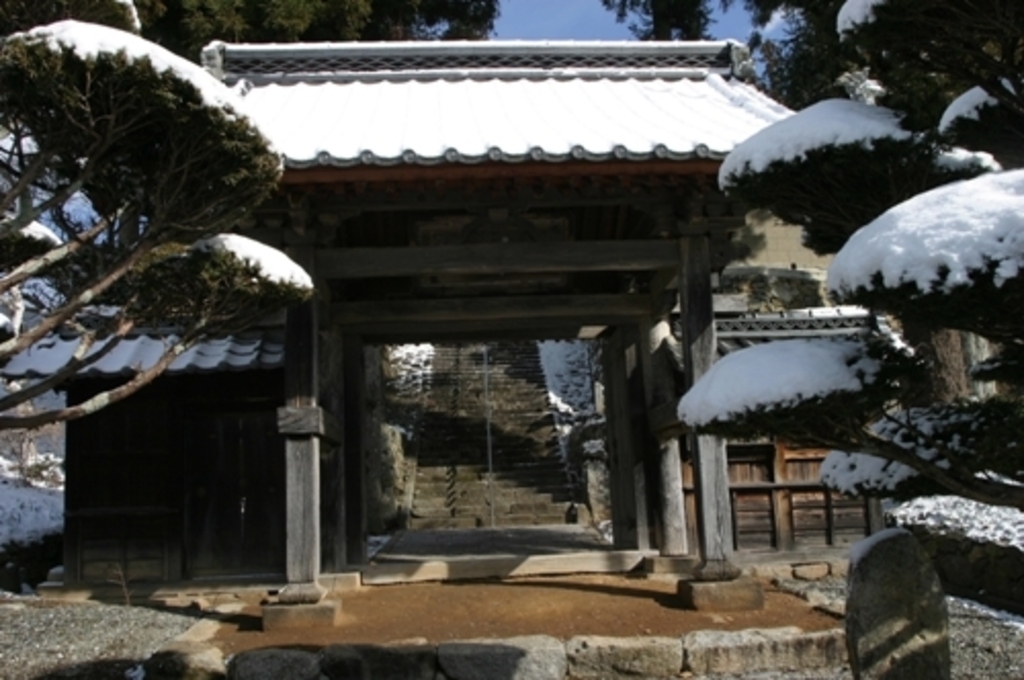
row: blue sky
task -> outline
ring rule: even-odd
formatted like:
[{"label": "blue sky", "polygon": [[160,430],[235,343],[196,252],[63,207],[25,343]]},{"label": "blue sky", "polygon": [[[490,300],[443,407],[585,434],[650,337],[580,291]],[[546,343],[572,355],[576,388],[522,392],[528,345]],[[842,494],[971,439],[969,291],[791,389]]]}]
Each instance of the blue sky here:
[{"label": "blue sky", "polygon": [[[617,24],[613,12],[604,9],[600,0],[501,0],[501,15],[496,24],[494,38],[499,40],[526,39],[572,39],[576,40],[599,39],[631,39],[627,24]],[[745,42],[751,30],[749,18],[742,8],[735,7],[726,14],[716,12],[716,22],[710,29],[713,37],[722,39],[731,37]]]}]

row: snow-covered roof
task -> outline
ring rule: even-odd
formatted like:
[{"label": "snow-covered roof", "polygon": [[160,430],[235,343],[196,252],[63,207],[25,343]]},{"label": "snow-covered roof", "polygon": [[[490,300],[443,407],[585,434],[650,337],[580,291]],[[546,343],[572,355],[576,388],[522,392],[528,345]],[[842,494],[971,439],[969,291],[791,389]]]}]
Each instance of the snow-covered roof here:
[{"label": "snow-covered roof", "polygon": [[749,314],[732,318],[715,318],[718,357],[723,357],[736,351],[776,340],[841,336],[860,336],[868,334],[880,321],[866,308],[854,306],[824,307],[793,310],[777,313]]},{"label": "snow-covered roof", "polygon": [[[221,371],[272,368],[283,366],[284,352],[283,330],[275,328],[252,330],[225,338],[210,340],[197,344],[177,358],[167,370],[167,374],[204,373]],[[164,336],[141,334],[125,338],[108,354],[81,371],[78,377],[97,377],[127,375],[153,366],[173,338]],[[5,378],[14,379],[36,378],[48,376],[67,363],[80,343],[80,338],[51,335],[13,358],[0,372]],[[102,343],[98,341],[94,347],[98,348]]]},{"label": "snow-covered roof", "polygon": [[743,49],[730,42],[656,43],[620,42],[505,42],[330,43],[286,45],[229,45],[215,42],[204,51],[204,65],[231,85],[246,80],[253,86],[246,95],[246,111],[285,157],[288,168],[335,166],[586,160],[721,159],[746,138],[791,112],[733,76]]}]

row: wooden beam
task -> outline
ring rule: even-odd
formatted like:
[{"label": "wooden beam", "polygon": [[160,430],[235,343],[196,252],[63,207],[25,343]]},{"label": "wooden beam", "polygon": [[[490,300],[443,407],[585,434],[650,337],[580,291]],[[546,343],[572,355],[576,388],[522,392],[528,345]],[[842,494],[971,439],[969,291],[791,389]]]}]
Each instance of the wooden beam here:
[{"label": "wooden beam", "polygon": [[[702,562],[694,571],[695,579],[708,581],[729,580],[739,577],[740,571],[731,562],[733,547],[732,517],[725,445],[724,440],[713,436],[691,434],[688,438],[693,459],[697,504],[697,523]],[[709,238],[699,236],[680,239],[680,307],[685,311],[682,317],[684,362],[684,386],[688,390],[709,370],[716,357],[716,343],[711,282]]]},{"label": "wooden beam", "polygon": [[387,322],[418,323],[422,322],[524,320],[557,320],[567,325],[571,323],[608,325],[627,319],[634,320],[650,313],[650,296],[635,294],[617,295],[573,295],[485,297],[424,300],[389,300],[339,303],[332,305],[332,320],[344,325]]},{"label": "wooden beam", "polygon": [[599,271],[646,271],[675,265],[678,260],[677,245],[672,241],[647,240],[643,241],[582,241],[480,244],[424,247],[328,249],[317,252],[317,273],[327,279],[352,279],[415,276],[438,274],[474,274],[478,275],[524,273],[590,272]]},{"label": "wooden beam", "polygon": [[594,162],[588,161],[507,163],[503,162],[468,164],[372,166],[360,165],[345,167],[322,166],[302,169],[286,168],[280,183],[285,186],[292,185],[391,182],[444,181],[536,178],[611,177],[654,175],[701,175],[716,176],[722,161],[706,159],[693,159],[684,161],[657,160],[651,161]]},{"label": "wooden beam", "polygon": [[464,342],[475,342],[519,340],[570,340],[579,338],[580,324],[565,326],[550,321],[545,325],[536,325],[515,319],[501,321],[467,322],[358,324],[343,327],[349,331],[360,334],[367,345],[420,343],[427,342],[438,344]]}]

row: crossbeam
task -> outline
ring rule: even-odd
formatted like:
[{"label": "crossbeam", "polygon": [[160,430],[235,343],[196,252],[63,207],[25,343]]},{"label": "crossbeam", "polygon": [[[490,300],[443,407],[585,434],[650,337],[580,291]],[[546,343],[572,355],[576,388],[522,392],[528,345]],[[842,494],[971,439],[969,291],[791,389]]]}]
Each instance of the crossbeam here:
[{"label": "crossbeam", "polygon": [[572,323],[583,325],[609,325],[651,314],[650,296],[638,294],[601,295],[508,296],[425,300],[386,300],[336,303],[331,307],[333,321],[344,325],[391,322],[417,323],[421,322],[522,320],[526,321],[555,320],[565,324]]},{"label": "crossbeam", "polygon": [[320,250],[317,255],[317,272],[326,279],[351,279],[449,274],[489,275],[520,273],[592,272],[599,271],[650,271],[675,265],[678,260],[676,241],[594,241],[507,243],[397,248],[341,248]]}]

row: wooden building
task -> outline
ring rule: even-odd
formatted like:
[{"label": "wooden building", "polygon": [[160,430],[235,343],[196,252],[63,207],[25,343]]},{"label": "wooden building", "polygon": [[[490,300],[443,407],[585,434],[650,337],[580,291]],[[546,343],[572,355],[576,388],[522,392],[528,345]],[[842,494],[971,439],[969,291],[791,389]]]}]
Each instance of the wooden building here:
[{"label": "wooden building", "polygon": [[[162,580],[255,572],[283,573],[298,593],[321,573],[350,570],[365,562],[360,431],[363,346],[368,344],[600,336],[604,347],[616,547],[659,550],[664,555],[700,554],[705,576],[727,578],[734,544],[745,547],[747,518],[757,504],[744,489],[733,504],[723,442],[682,433],[674,413],[679,394],[705,371],[717,353],[711,279],[734,255],[729,233],[744,224],[745,209],[718,192],[716,175],[721,161],[736,144],[789,112],[741,80],[750,67],[744,48],[731,43],[478,43],[211,45],[204,53],[204,66],[224,81],[246,89],[247,110],[285,157],[279,197],[263,206],[240,229],[286,251],[310,272],[317,286],[314,301],[286,313],[283,360],[262,362],[269,370],[202,376],[203,362],[194,362],[123,404],[68,427],[68,581],[99,579],[95,566],[114,553],[131,571]],[[672,365],[665,328],[675,309],[685,368],[681,379]],[[241,369],[262,365],[252,358],[279,342],[260,331]],[[772,546],[793,547],[800,537],[777,529]],[[247,541],[251,521],[265,533],[259,547]],[[786,509],[779,493],[769,496],[777,518]],[[224,357],[204,367],[232,368]],[[695,530],[688,546],[687,513]],[[694,491],[686,509],[683,486]]]}]

